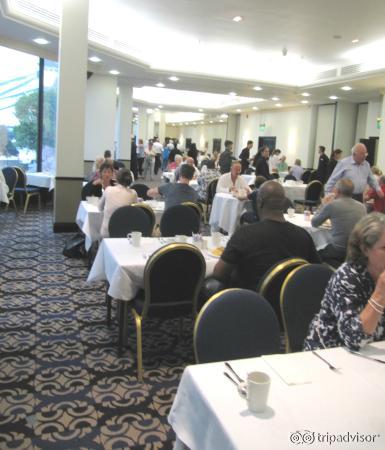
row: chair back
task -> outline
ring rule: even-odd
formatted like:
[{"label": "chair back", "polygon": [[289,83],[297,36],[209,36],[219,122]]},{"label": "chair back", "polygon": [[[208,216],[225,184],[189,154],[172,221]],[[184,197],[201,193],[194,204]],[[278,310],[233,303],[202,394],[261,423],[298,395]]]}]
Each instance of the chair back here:
[{"label": "chair back", "polygon": [[131,206],[123,206],[114,211],[109,222],[109,234],[111,238],[122,238],[127,236],[127,234],[133,231],[141,231],[143,236],[151,236],[152,232],[151,222],[147,214],[142,209]]},{"label": "chair back", "polygon": [[207,196],[206,203],[207,205],[211,205],[213,201],[213,199],[216,193],[216,190],[219,178],[216,178],[209,183],[207,187]]},{"label": "chair back", "polygon": [[273,310],[266,300],[256,292],[243,289],[228,289],[220,292],[211,297],[201,310],[196,320],[194,330],[194,348],[197,363],[203,363],[261,356],[263,354],[271,354],[279,352],[280,346],[280,334],[279,323]]},{"label": "chair back", "polygon": [[177,205],[166,209],[161,218],[160,225],[160,231],[162,236],[167,237],[178,235],[186,235],[190,236],[194,233],[198,233],[200,229],[200,219],[196,211],[189,206],[181,205]]},{"label": "chair back", "polygon": [[6,183],[9,189],[9,193],[8,194],[9,196],[13,195],[15,187],[16,187],[18,179],[18,175],[14,167],[4,167],[2,170],[4,177]]},{"label": "chair back", "polygon": [[[144,276],[144,281],[145,299],[141,316],[144,317],[154,309],[158,310],[156,316],[177,317],[184,313],[192,312],[196,313],[197,306],[197,298],[203,282],[206,270],[206,263],[201,251],[196,247],[190,244],[183,244],[174,243],[163,246],[150,256],[145,267]],[[161,307],[163,312],[159,313]]]},{"label": "chair back", "polygon": [[302,351],[305,338],[307,337],[309,325],[315,314],[319,312],[321,303],[327,286],[334,271],[330,266],[322,264],[306,264],[293,269],[287,276],[282,286],[280,294],[280,305],[285,333],[286,343],[286,351]]},{"label": "chair back", "polygon": [[316,180],[319,181],[318,176],[318,174],[317,170],[313,170],[310,175],[309,178],[308,184],[309,183]]},{"label": "chair back", "polygon": [[287,275],[295,268],[309,262],[301,258],[290,258],[278,262],[267,271],[260,280],[258,285],[257,290],[270,304],[275,312],[281,326],[283,327],[280,309],[280,293],[282,285]]},{"label": "chair back", "polygon": [[27,183],[27,178],[25,172],[22,168],[15,166],[11,167],[16,171],[18,177],[16,185],[16,188],[19,188],[26,189]]},{"label": "chair back", "polygon": [[[149,189],[150,188],[146,185],[145,184],[135,183],[130,186],[130,188],[136,191],[138,196],[144,200],[148,200],[151,198],[147,196],[147,192]],[[133,178],[132,178],[133,180],[135,179]]]},{"label": "chair back", "polygon": [[190,202],[183,202],[182,204],[183,206],[187,206],[191,208],[195,211],[199,218],[199,220],[201,220],[203,215],[203,212],[202,205],[198,203]]},{"label": "chair back", "polygon": [[291,174],[289,174],[285,176],[284,181],[288,181],[290,180],[295,181],[297,180],[295,176]]},{"label": "chair back", "polygon": [[149,205],[142,203],[135,203],[131,205],[131,206],[139,208],[144,212],[145,212],[149,219],[151,224],[151,235],[153,234],[154,226],[155,228],[156,219],[155,214],[153,210]]},{"label": "chair back", "polygon": [[321,196],[323,191],[323,185],[320,181],[316,180],[312,181],[310,181],[306,188],[305,193],[305,200],[308,200],[316,202],[320,201]]},{"label": "chair back", "polygon": [[304,184],[308,184],[308,182],[309,182],[312,171],[310,170],[305,170],[302,175],[301,177],[301,181],[302,180]]}]

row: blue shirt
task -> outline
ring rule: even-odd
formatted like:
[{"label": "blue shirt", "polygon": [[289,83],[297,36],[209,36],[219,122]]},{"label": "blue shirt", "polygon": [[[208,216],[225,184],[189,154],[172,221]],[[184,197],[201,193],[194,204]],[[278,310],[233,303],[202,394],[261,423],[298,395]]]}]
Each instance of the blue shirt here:
[{"label": "blue shirt", "polygon": [[354,185],[354,194],[362,194],[367,184],[377,191],[379,188],[378,182],[372,173],[369,163],[365,160],[363,163],[359,164],[354,161],[353,156],[349,156],[338,162],[333,172],[325,186],[325,192],[329,193],[338,181],[343,178],[350,179]]}]

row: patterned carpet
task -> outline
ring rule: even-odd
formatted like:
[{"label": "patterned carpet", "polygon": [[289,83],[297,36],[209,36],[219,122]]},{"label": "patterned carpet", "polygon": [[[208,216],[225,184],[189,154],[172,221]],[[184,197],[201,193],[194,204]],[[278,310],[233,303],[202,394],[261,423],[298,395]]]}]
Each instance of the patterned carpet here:
[{"label": "patterned carpet", "polygon": [[175,437],[167,422],[167,417],[184,366],[193,361],[192,344],[192,323],[185,319],[183,337],[179,337],[178,323],[172,321],[162,322],[153,320],[146,323],[143,331],[144,349],[145,384],[137,383],[135,367],[135,340],[134,323],[130,323],[130,347],[120,358],[117,353],[117,323],[107,327],[103,283],[86,285],[87,272],[86,261],[62,257],[62,249],[69,234],[52,234],[52,210],[30,211],[26,215],[0,210],[0,253],[1,257],[0,294],[0,449],[7,449],[171,449]]}]

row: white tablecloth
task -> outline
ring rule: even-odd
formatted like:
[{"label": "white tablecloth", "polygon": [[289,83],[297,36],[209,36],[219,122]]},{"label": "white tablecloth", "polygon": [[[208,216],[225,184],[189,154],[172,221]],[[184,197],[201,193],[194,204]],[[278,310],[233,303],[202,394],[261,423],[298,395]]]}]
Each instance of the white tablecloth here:
[{"label": "white tablecloth", "polygon": [[27,184],[33,186],[45,188],[49,188],[49,192],[55,188],[55,175],[51,174],[52,173],[40,172],[36,172],[34,173],[27,173]]},{"label": "white tablecloth", "polygon": [[164,211],[165,206],[165,202],[164,201],[152,200],[148,200],[143,202],[144,203],[150,206],[153,210],[155,214],[156,224],[159,225],[162,215]]},{"label": "white tablecloth", "polygon": [[284,189],[286,197],[290,199],[293,203],[295,199],[303,199],[305,198],[305,194],[306,186],[308,185],[302,184],[293,184],[286,182],[282,184],[282,185]]},{"label": "white tablecloth", "polygon": [[311,236],[314,242],[316,249],[319,250],[325,247],[332,242],[332,238],[330,230],[330,227],[324,226],[320,228],[315,228],[311,226],[311,221],[306,221],[303,214],[297,214],[292,218],[289,217],[288,214],[285,214],[285,219],[290,222],[305,229]]},{"label": "white tablecloth", "polygon": [[[115,299],[126,300],[130,300],[134,298],[139,289],[143,287],[144,268],[148,257],[155,251],[162,246],[171,241],[169,238],[165,239],[159,238],[142,238],[141,247],[135,247],[131,245],[127,239],[113,239],[109,238],[102,241],[87,280],[89,282],[106,280],[110,283],[108,294]],[[211,275],[218,258],[212,257],[205,251],[203,252],[206,262],[206,276]],[[225,238],[222,244],[225,245]]]},{"label": "white tablecloth", "polygon": [[4,183],[0,181],[0,202],[2,202],[8,204],[9,202],[7,192],[8,194],[9,189],[7,185],[7,184]]},{"label": "white tablecloth", "polygon": [[[233,449],[244,450],[273,450],[294,448],[325,449],[338,448],[383,450],[385,446],[385,416],[384,412],[385,396],[385,365],[364,359],[349,353],[342,348],[318,351],[321,355],[341,370],[334,371],[310,352],[281,355],[281,369],[276,370],[263,358],[244,359],[232,362],[232,366],[244,379],[249,371],[259,370],[268,373],[272,379],[268,402],[268,408],[264,413],[254,414],[248,411],[246,401],[238,394],[237,389],[223,374],[225,367],[223,363],[206,364],[187,367],[184,372],[168,419],[179,439],[193,450]],[[385,341],[367,346],[365,352],[385,360]],[[299,378],[307,378],[308,383],[287,385],[280,376],[297,370]],[[319,435],[347,436],[348,431],[355,441],[330,444]],[[371,435],[372,443],[357,441],[357,435]],[[305,443],[300,436],[305,436]]]},{"label": "white tablecloth", "polygon": [[[174,182],[174,172],[163,172],[163,177],[169,181],[170,182]],[[198,190],[199,185],[196,179],[192,179],[189,184],[193,189]]]},{"label": "white tablecloth", "polygon": [[77,224],[81,230],[85,235],[85,246],[86,250],[90,249],[92,243],[100,239],[100,232],[101,226],[103,219],[103,212],[98,210],[98,207],[91,204],[86,201],[81,201],[78,208],[76,219]]},{"label": "white tablecloth", "polygon": [[230,194],[224,193],[217,193],[214,197],[212,208],[210,216],[209,224],[214,227],[220,227],[231,235],[235,230],[236,226],[238,225],[239,219],[245,203],[245,201],[241,201],[234,197]]},{"label": "white tablecloth", "polygon": [[242,174],[241,177],[245,180],[248,185],[250,185],[254,184],[255,180],[255,174],[249,174],[251,175],[246,174]]}]

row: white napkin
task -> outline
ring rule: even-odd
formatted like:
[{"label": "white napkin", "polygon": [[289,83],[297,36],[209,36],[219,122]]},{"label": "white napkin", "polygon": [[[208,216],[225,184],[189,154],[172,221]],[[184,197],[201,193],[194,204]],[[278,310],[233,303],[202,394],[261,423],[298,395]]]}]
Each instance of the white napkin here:
[{"label": "white napkin", "polygon": [[303,353],[292,353],[289,355],[283,354],[262,356],[262,358],[280,377],[287,385],[295,385],[311,383],[311,378],[309,373],[306,368],[306,364],[304,360]]}]

